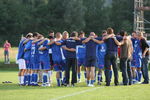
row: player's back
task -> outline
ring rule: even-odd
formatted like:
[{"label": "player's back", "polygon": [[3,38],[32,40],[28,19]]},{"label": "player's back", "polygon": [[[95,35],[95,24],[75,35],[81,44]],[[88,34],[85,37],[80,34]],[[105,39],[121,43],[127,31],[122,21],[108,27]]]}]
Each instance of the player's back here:
[{"label": "player's back", "polygon": [[52,59],[55,61],[61,61],[62,60],[62,56],[61,49],[62,49],[60,45],[52,44],[52,57],[53,55]]},{"label": "player's back", "polygon": [[141,57],[142,55],[142,50],[140,44],[140,40],[135,38],[130,39],[132,40],[133,48],[133,56],[137,56]]},{"label": "player's back", "polygon": [[30,40],[25,44],[25,48],[24,57],[26,59],[30,59],[31,54],[31,50],[32,40]]},{"label": "player's back", "polygon": [[97,51],[96,49],[97,55],[97,57],[100,58],[104,58],[106,53],[106,50],[107,48],[105,43],[104,43],[97,45]]},{"label": "player's back", "polygon": [[31,49],[31,61],[33,61],[38,60],[39,56],[38,47],[38,43],[40,42],[32,42]]},{"label": "player's back", "polygon": [[[86,48],[86,57],[89,58],[96,58],[96,50],[98,43],[94,42],[93,40],[89,40],[86,44],[85,42]],[[98,37],[94,39],[98,40],[102,40],[102,38],[100,37]]]},{"label": "player's back", "polygon": [[85,58],[86,52],[86,47],[83,43],[83,45],[80,45],[76,46],[76,49],[77,59],[81,59]]},{"label": "player's back", "polygon": [[47,40],[45,40],[39,47],[39,48],[46,47],[46,49],[44,50],[38,50],[39,52],[40,60],[47,59],[45,58],[49,59],[49,56],[48,45],[47,45],[49,41]]},{"label": "player's back", "polygon": [[19,44],[18,51],[17,59],[19,59],[23,58],[24,54],[24,50],[25,46],[24,47],[23,42],[26,40],[24,39],[25,40],[21,40]]}]

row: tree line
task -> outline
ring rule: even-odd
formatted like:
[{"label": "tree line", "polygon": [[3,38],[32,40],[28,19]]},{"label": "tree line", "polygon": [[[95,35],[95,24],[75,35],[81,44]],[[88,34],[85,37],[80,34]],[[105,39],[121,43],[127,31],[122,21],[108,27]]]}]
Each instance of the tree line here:
[{"label": "tree line", "polygon": [[[119,32],[121,30],[125,30],[129,32],[133,31],[133,22],[134,0],[0,0],[0,43],[2,46],[5,40],[9,40],[13,46],[17,46],[20,39],[21,35],[24,35],[29,32],[38,32],[46,36],[47,36],[49,30],[53,30],[56,32],[60,31],[58,32],[69,31],[67,32],[76,31],[84,31],[88,33],[92,31],[100,35],[101,31],[107,28],[107,27],[111,27],[115,29],[115,33]],[[145,18],[150,21],[150,16],[149,12],[145,12]],[[149,0],[145,0],[147,5],[150,5],[150,4]],[[111,2],[112,3],[107,3],[107,2]]]}]

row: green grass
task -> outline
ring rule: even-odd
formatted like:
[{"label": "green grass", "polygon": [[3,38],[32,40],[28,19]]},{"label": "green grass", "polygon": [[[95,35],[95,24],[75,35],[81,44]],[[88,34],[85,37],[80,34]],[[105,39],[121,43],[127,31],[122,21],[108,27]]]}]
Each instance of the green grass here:
[{"label": "green grass", "polygon": [[[86,87],[86,85],[84,81],[84,79],[82,79],[82,83],[77,84],[76,87],[56,87],[55,75],[53,73],[53,83],[51,87],[38,87],[26,86],[22,87],[17,85],[18,82],[17,71],[12,71],[2,70],[4,71],[0,71],[0,100],[53,100],[51,99],[56,100],[150,100],[150,85],[143,85],[139,84],[130,86],[113,86],[113,84],[109,87],[105,87],[103,82],[102,86],[99,86],[95,84],[97,86],[93,87]],[[14,83],[8,84],[2,84],[3,81],[11,81]],[[59,97],[61,97],[61,99],[56,99]],[[67,96],[63,98],[62,97],[62,96]],[[68,96],[68,95],[72,95],[73,96]]]},{"label": "green grass", "polygon": [[[53,78],[52,76],[53,83],[51,87],[34,87],[30,86],[21,87],[17,85],[18,83],[18,78],[17,76],[18,72],[18,68],[16,64],[15,63],[15,59],[17,52],[17,48],[12,48],[10,54],[10,58],[11,64],[4,64],[3,54],[3,50],[4,49],[0,48],[0,58],[0,100],[150,100],[150,84],[146,85],[136,84],[137,85],[127,86],[113,86],[113,82],[110,87],[106,87],[104,86],[105,84],[103,81],[102,86],[99,86],[95,84],[95,87],[86,87],[86,85],[84,81],[84,79],[82,76],[82,82],[77,84],[76,87],[56,87],[56,84],[55,73],[53,73]],[[3,81],[11,81],[14,83],[8,84],[2,84]],[[120,76],[120,83],[121,81],[121,74]]]}]

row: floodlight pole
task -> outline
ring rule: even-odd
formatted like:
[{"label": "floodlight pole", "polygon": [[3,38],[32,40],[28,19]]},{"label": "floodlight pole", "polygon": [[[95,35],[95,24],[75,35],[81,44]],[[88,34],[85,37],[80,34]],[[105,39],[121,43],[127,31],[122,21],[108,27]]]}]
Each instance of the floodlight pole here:
[{"label": "floodlight pole", "polygon": [[144,28],[144,20],[147,24],[148,23],[150,22],[145,19],[144,18],[144,11],[150,11],[150,7],[144,7],[144,0],[134,0],[134,31],[139,31],[144,32],[144,31],[148,29],[146,28]]},{"label": "floodlight pole", "polygon": [[144,28],[144,11],[142,10],[138,10],[138,8],[143,7],[143,0],[134,0],[134,31],[145,31]]}]

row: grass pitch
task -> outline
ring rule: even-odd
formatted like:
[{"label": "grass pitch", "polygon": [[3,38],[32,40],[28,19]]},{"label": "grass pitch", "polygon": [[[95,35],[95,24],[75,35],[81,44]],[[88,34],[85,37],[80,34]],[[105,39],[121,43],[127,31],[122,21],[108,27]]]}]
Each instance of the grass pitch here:
[{"label": "grass pitch", "polygon": [[[18,69],[16,64],[15,63],[15,59],[17,52],[17,48],[12,48],[10,54],[10,58],[11,64],[7,65],[3,64],[4,63],[3,50],[4,49],[0,48],[0,100],[150,100],[150,84],[146,85],[136,84],[137,85],[127,86],[113,86],[113,82],[110,87],[106,87],[104,81],[101,86],[96,85],[96,83],[95,82],[95,87],[87,87],[85,82],[84,81],[83,72],[82,75],[82,82],[77,84],[75,87],[57,87],[56,84],[55,71],[52,78],[53,82],[51,87],[42,87],[22,86],[18,86],[18,78],[17,73],[18,75]],[[14,83],[5,84],[1,83],[4,81],[11,81]],[[120,83],[121,81],[121,73],[120,75]]]},{"label": "grass pitch", "polygon": [[[113,86],[113,84],[109,87],[104,86],[104,84],[103,82],[101,86],[95,84],[95,87],[87,87],[85,81],[84,83],[84,78],[82,78],[82,82],[75,85],[77,86],[73,87],[57,87],[56,84],[54,72],[53,75],[53,82],[51,87],[42,87],[24,86],[18,86],[17,84],[18,82],[17,71],[10,71],[2,70],[4,71],[0,71],[0,100],[150,100],[150,84],[146,85],[136,84],[137,85],[127,86]],[[14,83],[9,83],[5,84],[1,83],[4,81],[11,81]]]}]

